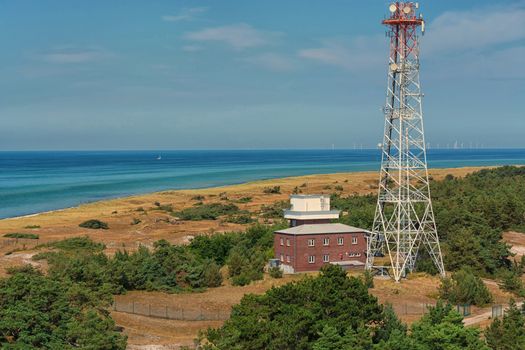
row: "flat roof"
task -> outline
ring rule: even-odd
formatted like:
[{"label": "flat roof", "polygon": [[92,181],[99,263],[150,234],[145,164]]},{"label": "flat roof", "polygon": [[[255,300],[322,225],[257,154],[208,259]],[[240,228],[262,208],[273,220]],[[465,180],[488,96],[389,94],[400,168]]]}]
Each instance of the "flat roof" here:
[{"label": "flat roof", "polygon": [[300,211],[284,210],[284,214],[287,215],[298,215],[302,216],[313,215],[322,215],[326,214],[339,215],[341,211],[337,210],[333,210],[315,211]]},{"label": "flat roof", "polygon": [[354,227],[339,223],[332,223],[328,224],[313,224],[301,225],[277,231],[276,233],[288,234],[297,235],[320,234],[341,233],[359,233],[366,232],[366,230]]},{"label": "flat roof", "polygon": [[290,195],[290,198],[322,198],[322,197],[326,198],[330,198],[330,196],[329,195],[321,194],[294,194]]},{"label": "flat roof", "polygon": [[357,260],[348,260],[346,261],[336,261],[330,262],[330,264],[342,266],[363,266],[366,264],[362,262]]}]

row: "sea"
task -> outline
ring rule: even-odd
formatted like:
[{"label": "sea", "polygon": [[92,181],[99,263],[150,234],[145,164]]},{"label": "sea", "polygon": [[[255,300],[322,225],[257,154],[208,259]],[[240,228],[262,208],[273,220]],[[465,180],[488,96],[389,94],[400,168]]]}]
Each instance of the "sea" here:
[{"label": "sea", "polygon": [[[235,184],[250,181],[300,175],[342,172],[377,171],[380,165],[380,150],[350,150],[328,149],[324,150],[196,150],[166,151],[78,151],[0,152],[0,218],[20,216],[70,207],[89,202],[131,195],[171,189],[203,188]],[[429,167],[447,168],[473,166],[514,165],[525,164],[525,149],[429,149],[427,153]]]}]

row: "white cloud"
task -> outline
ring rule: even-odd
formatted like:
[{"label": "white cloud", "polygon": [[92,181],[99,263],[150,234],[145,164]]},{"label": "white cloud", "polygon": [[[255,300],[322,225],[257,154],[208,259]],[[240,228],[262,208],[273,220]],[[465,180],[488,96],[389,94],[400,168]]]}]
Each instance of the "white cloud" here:
[{"label": "white cloud", "polygon": [[63,64],[73,64],[86,63],[90,62],[99,61],[113,56],[112,54],[102,49],[98,48],[83,48],[65,47],[61,47],[49,51],[39,55],[40,58],[45,61],[50,63]]},{"label": "white cloud", "polygon": [[275,71],[279,72],[295,70],[296,66],[295,62],[291,59],[283,55],[275,53],[264,53],[262,54],[241,59],[243,61],[257,65],[271,71]]},{"label": "white cloud", "polygon": [[299,57],[325,64],[339,67],[349,71],[360,71],[378,67],[385,62],[386,52],[382,49],[385,45],[382,37],[357,37],[350,42],[346,42],[339,40],[332,39],[322,41],[321,47],[313,48],[303,49],[298,52]]},{"label": "white cloud", "polygon": [[428,25],[428,30],[424,42],[424,53],[430,53],[460,51],[479,49],[493,45],[510,43],[525,38],[525,4],[521,3],[513,6],[501,7],[485,7],[468,11],[454,12],[447,12],[439,16]]},{"label": "white cloud", "polygon": [[278,35],[278,33],[258,30],[249,25],[244,23],[229,25],[217,27],[206,28],[198,31],[186,33],[184,38],[188,40],[203,42],[206,41],[212,41],[221,42],[230,46],[236,49],[242,49],[267,45],[272,43]]},{"label": "white cloud", "polygon": [[209,8],[205,7],[196,7],[192,8],[188,8],[181,10],[178,14],[174,15],[165,15],[160,18],[165,21],[172,22],[189,21],[194,20],[196,16],[203,13],[208,11]]}]

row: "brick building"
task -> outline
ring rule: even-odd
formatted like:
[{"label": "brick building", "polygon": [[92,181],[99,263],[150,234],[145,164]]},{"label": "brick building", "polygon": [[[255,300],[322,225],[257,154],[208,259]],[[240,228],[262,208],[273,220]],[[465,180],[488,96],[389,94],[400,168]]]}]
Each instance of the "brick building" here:
[{"label": "brick building", "polygon": [[330,209],[330,196],[318,195],[291,195],[291,208],[283,213],[290,223],[290,228],[276,231],[274,235],[274,246],[275,258],[279,260],[284,271],[289,273],[319,270],[323,265],[328,263],[341,265],[345,268],[362,267],[366,260],[366,244],[367,234],[365,230],[338,223],[332,223],[332,220],[339,218],[339,211]]}]

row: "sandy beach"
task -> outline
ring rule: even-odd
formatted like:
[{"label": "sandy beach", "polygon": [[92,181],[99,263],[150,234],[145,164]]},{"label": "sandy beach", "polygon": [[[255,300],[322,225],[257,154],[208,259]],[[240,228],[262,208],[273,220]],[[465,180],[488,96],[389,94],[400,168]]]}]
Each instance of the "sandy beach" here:
[{"label": "sandy beach", "polygon": [[[246,210],[257,215],[263,205],[270,205],[278,201],[287,200],[296,187],[304,194],[339,193],[344,196],[355,194],[373,193],[377,190],[378,172],[354,172],[281,178],[206,189],[165,191],[116,199],[99,201],[70,208],[19,217],[0,220],[0,245],[4,234],[16,232],[39,234],[40,242],[54,241],[70,237],[87,235],[96,241],[103,242],[108,246],[108,252],[123,248],[132,249],[140,244],[148,246],[160,239],[165,239],[173,243],[185,243],[195,235],[244,229],[243,225],[228,223],[222,220],[184,221],[178,220],[168,212],[159,208],[158,203],[162,206],[171,206],[175,212],[192,206],[199,201],[206,203],[234,203],[242,210]],[[449,174],[460,177],[480,169],[479,167],[465,167],[467,168],[431,169],[429,174],[435,179],[440,179]],[[109,230],[93,230],[79,227],[79,223],[90,219],[97,219],[108,223]],[[265,187],[280,186],[280,194],[267,194],[263,192]],[[236,202],[243,197],[250,197],[251,201],[247,203]],[[131,225],[134,219],[140,220],[139,224]],[[0,253],[7,248],[0,246]],[[200,195],[205,199],[195,199]]]}]

